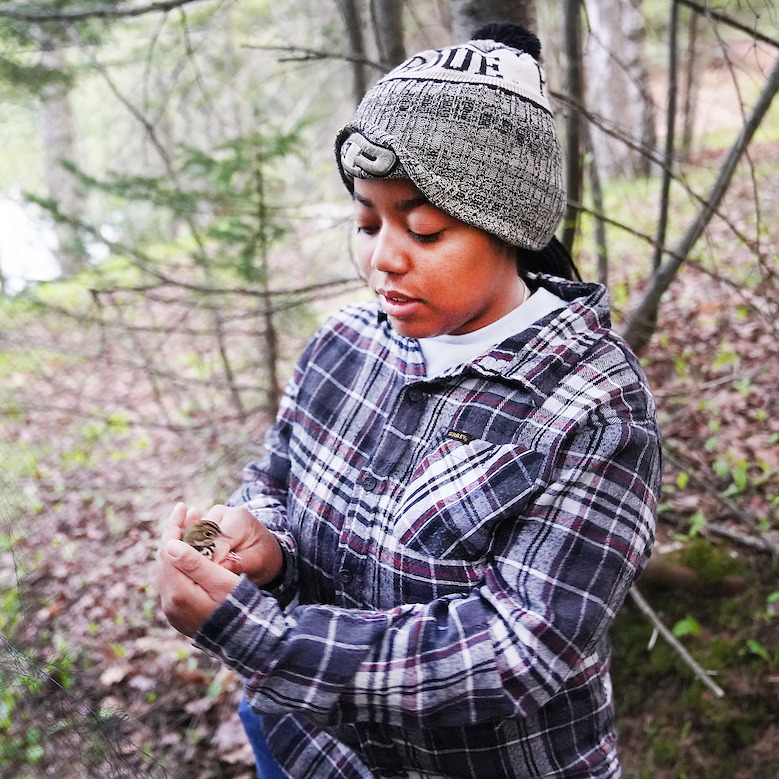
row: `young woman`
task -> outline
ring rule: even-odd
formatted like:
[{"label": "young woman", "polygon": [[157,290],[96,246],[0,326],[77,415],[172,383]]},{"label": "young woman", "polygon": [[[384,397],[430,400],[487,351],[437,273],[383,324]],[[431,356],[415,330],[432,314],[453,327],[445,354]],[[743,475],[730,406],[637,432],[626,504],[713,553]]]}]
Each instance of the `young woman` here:
[{"label": "young woman", "polygon": [[182,504],[174,509],[159,549],[159,581],[164,610],[173,625],[247,680],[244,714],[254,741],[291,777],[618,777],[609,670],[608,628],[650,553],[660,475],[660,446],[653,402],[636,358],[610,328],[608,295],[601,286],[578,281],[571,261],[553,237],[565,204],[560,150],[540,68],[538,40],[521,28],[499,25],[483,29],[468,44],[419,53],[373,86],[335,143],[339,170],[354,199],[358,264],[377,301],[341,310],[316,334],[300,360],[261,460],[246,467],[244,483],[230,503],[208,511],[231,541],[210,561],[180,541],[182,530],[200,515]]}]

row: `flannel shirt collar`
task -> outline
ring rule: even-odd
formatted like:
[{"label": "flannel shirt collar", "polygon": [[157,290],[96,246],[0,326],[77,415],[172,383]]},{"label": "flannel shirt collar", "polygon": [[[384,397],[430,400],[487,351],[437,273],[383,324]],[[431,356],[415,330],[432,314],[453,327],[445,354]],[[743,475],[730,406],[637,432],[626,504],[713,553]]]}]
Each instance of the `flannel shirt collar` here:
[{"label": "flannel shirt collar", "polygon": [[[568,303],[566,308],[538,322],[466,364],[452,369],[444,374],[444,379],[470,373],[521,384],[540,398],[546,398],[562,377],[570,373],[573,366],[580,362],[589,350],[611,327],[609,294],[603,284],[569,281],[544,274],[529,274],[529,278],[539,286],[546,288]],[[386,315],[377,308],[378,325],[391,331],[391,339],[402,345],[405,380],[408,384],[425,381],[424,360],[417,340],[400,336],[392,331]]]}]

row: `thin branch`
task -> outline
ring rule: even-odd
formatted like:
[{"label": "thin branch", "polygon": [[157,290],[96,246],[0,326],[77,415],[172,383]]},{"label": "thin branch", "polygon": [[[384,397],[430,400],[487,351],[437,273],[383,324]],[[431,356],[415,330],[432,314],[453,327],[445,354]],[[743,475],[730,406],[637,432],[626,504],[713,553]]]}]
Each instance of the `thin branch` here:
[{"label": "thin branch", "polygon": [[[617,228],[646,243],[652,248],[657,247],[656,238],[614,218],[610,217],[604,212],[590,208],[582,203],[577,203],[576,205],[580,212],[591,216],[607,225]],[[665,255],[677,258],[681,260],[685,259],[680,255],[676,255],[673,250],[666,247],[661,247]],[[697,266],[697,264],[687,258],[686,262]],[[713,276],[709,271],[704,268],[699,268]]]},{"label": "thin branch", "polygon": [[698,13],[712,18],[745,33],[754,39],[774,46],[779,48],[779,39],[774,38],[759,32],[753,27],[750,27],[723,13],[715,10],[708,6],[705,6],[693,0],[674,0],[674,3],[684,5],[694,10]]},{"label": "thin branch", "polygon": [[[738,104],[742,120],[745,125],[748,120],[744,100],[732,59],[728,55],[728,46],[716,28],[714,32],[724,56],[724,61],[730,74],[733,86],[738,98]],[[755,224],[759,226],[761,222],[761,213],[759,187],[757,179],[756,167],[751,157],[748,149],[746,149],[744,155],[748,163],[753,193],[753,200],[755,207]],[[759,258],[761,235],[757,228],[755,238],[756,246],[755,250]]]},{"label": "thin branch", "polygon": [[663,624],[659,617],[635,586],[630,589],[629,594],[637,606],[649,619],[655,628],[672,648],[676,651],[683,661],[693,672],[696,677],[718,697],[723,698],[726,694],[710,677],[708,673],[701,667],[667,627]]},{"label": "thin branch", "polygon": [[[725,275],[721,274],[690,257],[684,258],[667,247],[663,247],[664,254],[669,257],[677,257],[688,266],[726,286],[739,295],[743,303],[750,311],[754,312],[765,322],[775,329],[775,316],[770,312],[766,312],[757,306],[755,302],[746,295],[744,286]],[[607,215],[602,211],[590,208],[582,204],[577,204],[581,213],[593,217],[599,224],[612,226],[648,244],[651,248],[655,248],[655,238]],[[616,306],[615,312],[622,313]]]},{"label": "thin branch", "polygon": [[[118,292],[132,292],[143,293],[151,289],[158,289],[164,286],[186,290],[206,296],[227,294],[255,298],[262,298],[267,293],[244,286],[236,287],[220,287],[214,284],[204,285],[173,278],[160,270],[154,260],[139,249],[119,241],[115,241],[105,238],[97,227],[57,211],[53,218],[73,224],[118,256],[126,255],[133,258],[140,270],[157,280],[157,284],[103,288],[95,287],[89,291],[94,295]],[[356,277],[344,277],[296,288],[276,288],[271,294],[281,296],[302,296],[315,295],[321,291],[342,287],[348,290],[353,286],[364,285],[364,281]],[[195,257],[199,263],[205,256],[204,252],[202,256]]]},{"label": "thin branch", "polygon": [[358,56],[344,52],[329,52],[305,47],[283,46],[275,46],[244,44],[242,48],[278,53],[285,52],[293,56],[280,58],[279,61],[292,61],[299,62],[303,61],[333,59],[339,60],[355,64],[361,64],[376,69],[382,73],[386,72],[386,67],[381,63],[362,56]]},{"label": "thin branch", "polygon": [[671,284],[681,266],[715,214],[728,188],[739,162],[766,114],[779,88],[779,57],[773,68],[757,101],[748,118],[731,147],[706,200],[706,204],[690,225],[675,249],[674,255],[669,257],[653,275],[647,289],[629,319],[622,335],[635,351],[640,351],[648,342],[655,331],[651,324],[655,318],[662,296]]},{"label": "thin branch", "polygon": [[20,21],[41,23],[46,22],[75,22],[98,18],[103,19],[112,19],[134,17],[156,12],[165,13],[188,4],[196,2],[201,2],[205,0],[162,0],[137,7],[123,5],[111,4],[101,7],[58,11],[28,10],[14,6],[0,5],[0,17]]},{"label": "thin branch", "polygon": [[[550,92],[556,100],[569,107],[582,113],[589,123],[604,133],[619,140],[629,148],[642,154],[654,165],[667,174],[674,183],[681,187],[684,193],[689,196],[692,201],[703,207],[709,207],[709,202],[701,195],[695,192],[690,186],[684,176],[674,173],[673,169],[668,167],[659,151],[654,148],[638,142],[626,135],[618,125],[602,116],[590,111],[580,102],[570,96],[555,92]],[[753,242],[723,213],[715,205],[713,215],[723,220],[730,230],[747,246]]]},{"label": "thin branch", "polygon": [[696,77],[699,54],[698,50],[699,42],[698,34],[700,15],[693,13],[689,15],[687,30],[687,49],[685,61],[685,75],[684,80],[685,88],[683,109],[682,154],[684,160],[688,161],[691,153],[695,123],[695,117],[698,105],[699,82]]},{"label": "thin branch", "polygon": [[[121,91],[105,66],[99,61],[95,55],[89,54],[91,64],[103,79],[107,87],[116,98],[144,128],[147,136],[159,155],[164,166],[169,175],[173,175],[172,163],[168,154],[162,143],[159,139],[155,128],[139,108],[134,105]],[[72,29],[68,31],[71,40],[81,45],[84,41],[76,31]]]},{"label": "thin branch", "polygon": [[[757,366],[748,370],[724,376],[702,383],[696,383],[696,392],[701,393],[707,390],[739,381],[745,379],[751,379],[771,369],[763,363]],[[690,395],[690,386],[671,386],[664,389],[653,389],[653,396],[656,398],[666,398],[685,397]],[[682,417],[688,413],[686,409],[682,409]]]},{"label": "thin branch", "polygon": [[[157,418],[140,418],[123,420],[123,423],[135,430],[162,430],[177,434],[206,430],[233,422],[244,422],[251,417],[268,413],[267,405],[263,403],[244,410],[239,413],[226,413],[219,415],[206,415],[205,421],[193,422],[186,424],[170,423],[162,422]],[[65,417],[105,422],[105,415],[102,411],[94,410],[85,410],[67,405],[54,406],[50,403],[26,404],[23,410],[35,414],[37,419],[59,414]],[[12,417],[15,412],[0,409],[0,417]]]},{"label": "thin branch", "polygon": [[760,539],[740,533],[720,523],[716,523],[708,522],[701,531],[703,535],[710,534],[722,537],[756,551],[763,552],[770,552],[770,549],[766,549],[764,542]]},{"label": "thin branch", "polygon": [[94,289],[95,294],[110,294],[127,292],[144,294],[147,292],[160,289],[164,286],[178,287],[205,296],[246,296],[252,298],[261,298],[268,294],[272,296],[285,297],[294,296],[316,298],[322,293],[326,294],[331,290],[335,290],[334,294],[338,294],[342,291],[347,292],[357,288],[365,286],[365,282],[357,277],[344,277],[326,281],[320,282],[298,287],[275,288],[267,292],[250,288],[245,286],[231,287],[204,286],[167,278],[162,280],[160,284],[135,286],[122,286]]},{"label": "thin branch", "polygon": [[186,13],[183,9],[180,13],[182,22],[181,27],[181,33],[183,40],[186,60],[189,64],[200,93],[202,100],[198,101],[201,109],[206,108],[211,116],[224,128],[225,122],[221,113],[213,103],[212,98],[206,85],[202,70],[198,63],[194,46],[193,45],[189,26],[187,23]]},{"label": "thin branch", "polygon": [[678,453],[665,441],[663,448],[663,456],[677,467],[684,471],[692,482],[718,502],[735,518],[748,527],[758,538],[764,550],[769,552],[775,556],[779,556],[779,546],[771,542],[760,529],[760,519],[748,509],[740,507],[737,503],[721,493],[718,489],[686,464]]}]

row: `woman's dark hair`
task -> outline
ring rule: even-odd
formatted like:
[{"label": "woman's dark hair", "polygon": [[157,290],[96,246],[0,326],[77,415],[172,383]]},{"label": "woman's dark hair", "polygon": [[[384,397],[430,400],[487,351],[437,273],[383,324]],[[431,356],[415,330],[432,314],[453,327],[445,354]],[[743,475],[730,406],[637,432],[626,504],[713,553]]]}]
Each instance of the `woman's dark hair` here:
[{"label": "woman's dark hair", "polygon": [[553,237],[547,245],[538,251],[517,247],[517,259],[520,275],[529,272],[536,272],[549,274],[573,281],[582,281],[581,276],[571,256],[565,247],[560,241]]}]

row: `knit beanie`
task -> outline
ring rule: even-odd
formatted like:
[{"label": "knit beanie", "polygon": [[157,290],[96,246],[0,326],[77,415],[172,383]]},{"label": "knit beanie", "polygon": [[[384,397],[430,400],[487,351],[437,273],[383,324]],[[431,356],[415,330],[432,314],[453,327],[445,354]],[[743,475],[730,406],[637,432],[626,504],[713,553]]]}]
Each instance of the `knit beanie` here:
[{"label": "knit beanie", "polygon": [[384,76],[366,93],[352,120],[339,131],[336,140],[336,158],[343,181],[352,192],[354,178],[409,178],[434,206],[513,245],[536,251],[547,245],[560,222],[566,203],[561,151],[541,69],[539,65],[540,44],[535,36],[520,25],[495,23],[480,29],[468,43],[418,53]]}]

